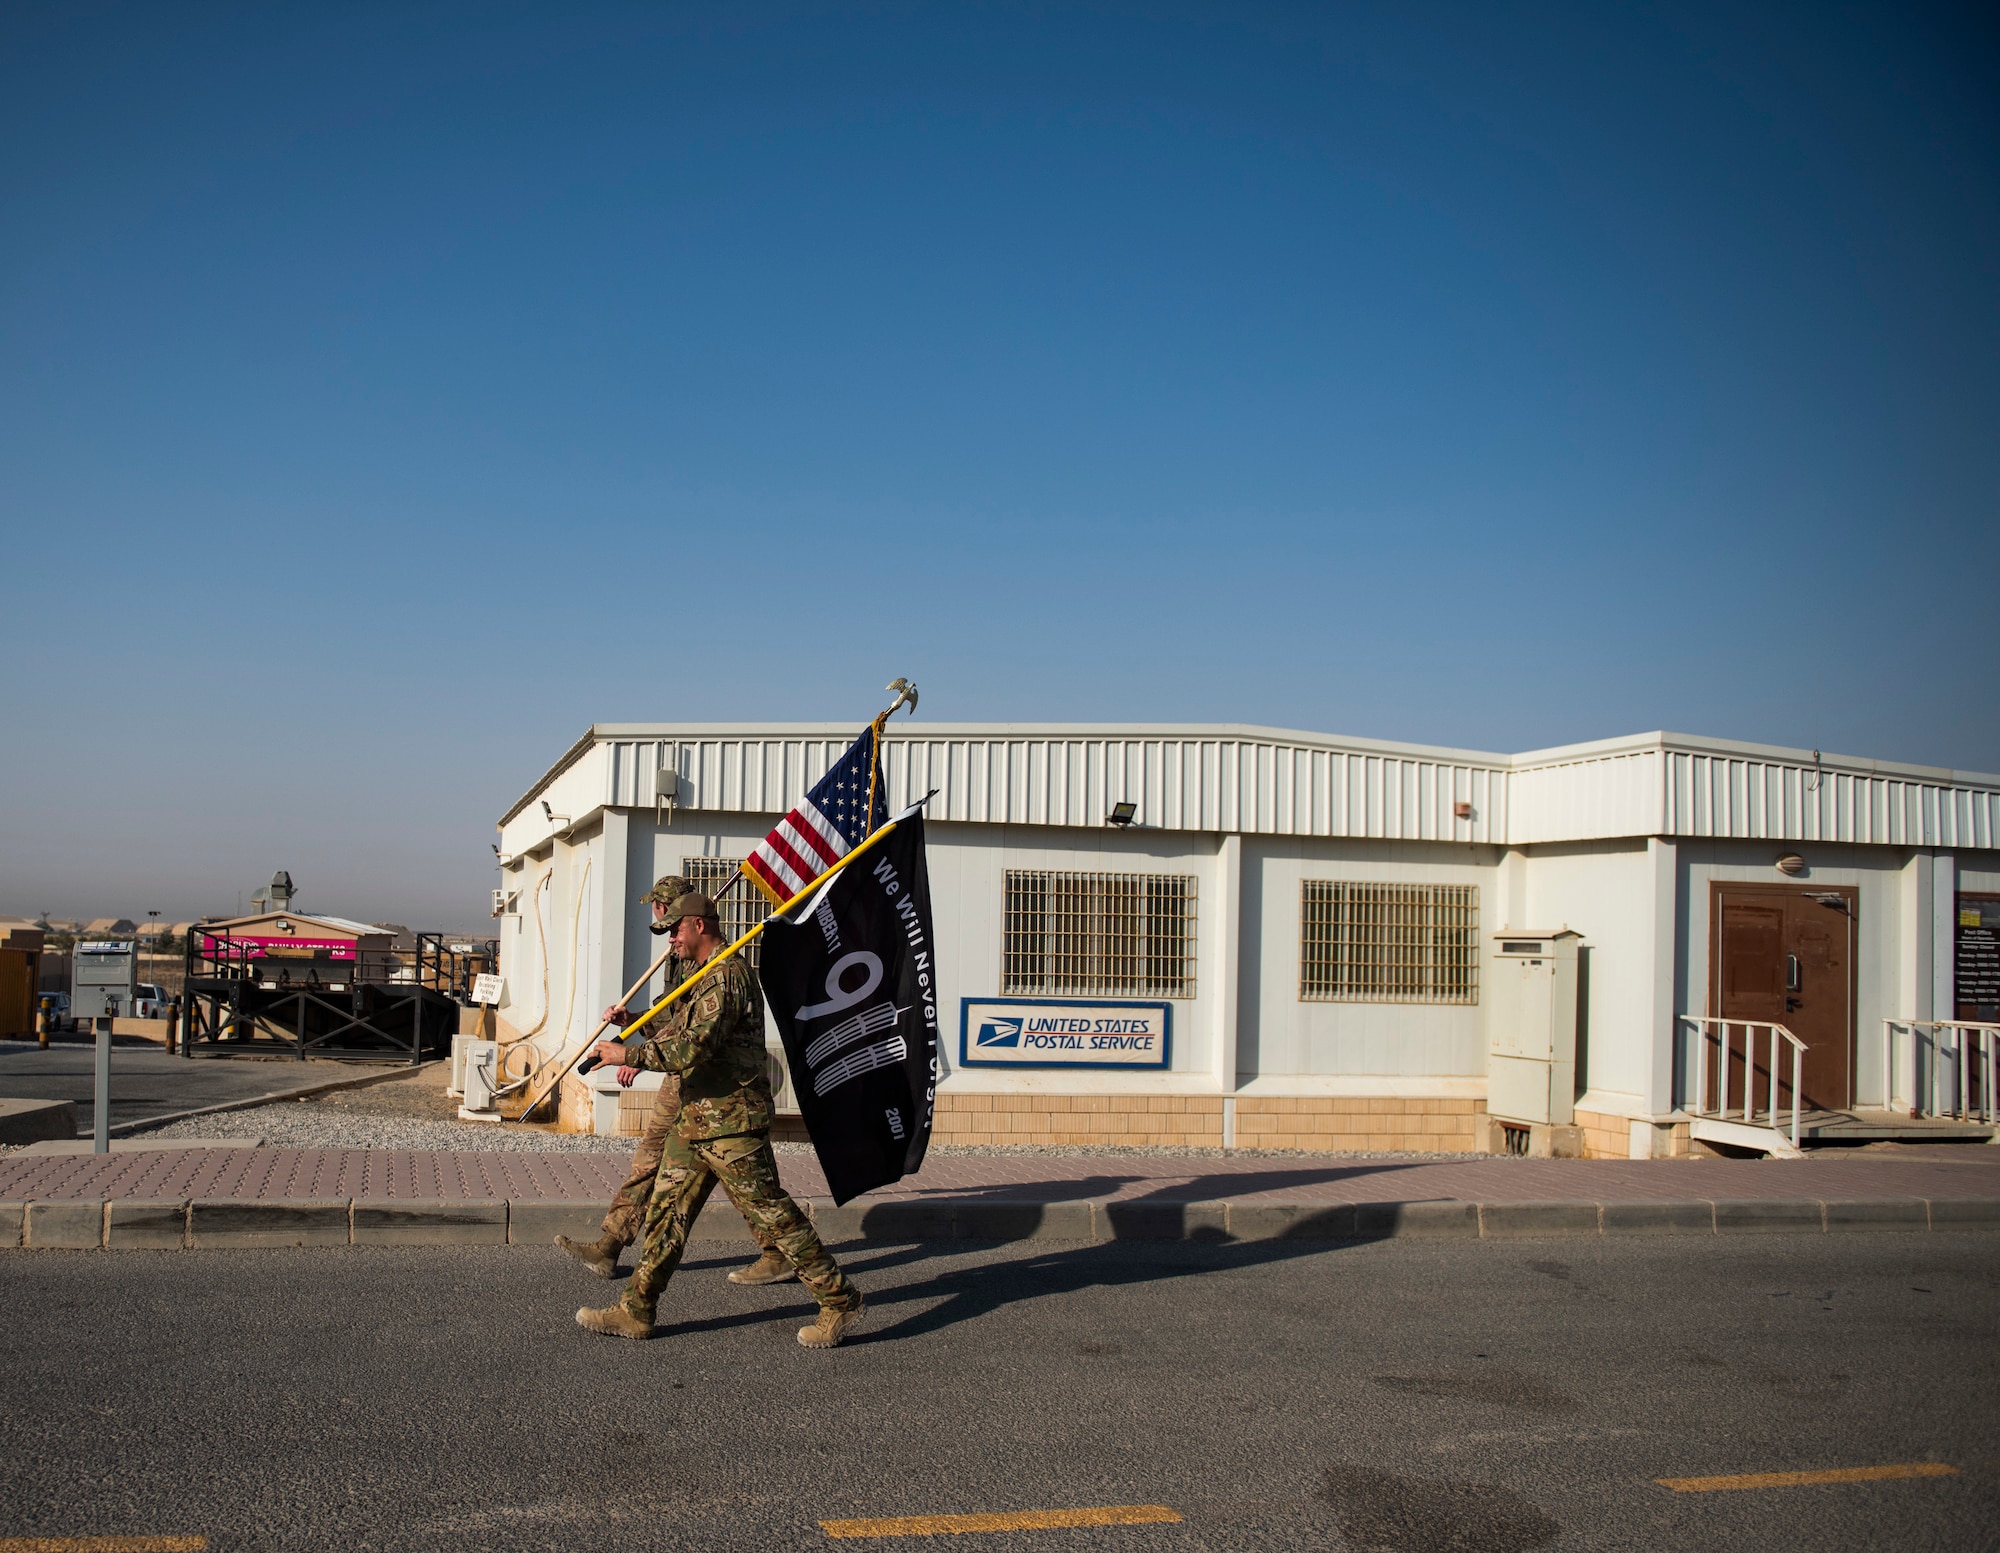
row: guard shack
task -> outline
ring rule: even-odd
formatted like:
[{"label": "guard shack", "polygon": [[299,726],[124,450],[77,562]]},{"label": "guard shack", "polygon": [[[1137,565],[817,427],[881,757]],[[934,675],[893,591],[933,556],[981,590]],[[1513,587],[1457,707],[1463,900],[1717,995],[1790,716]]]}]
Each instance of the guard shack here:
[{"label": "guard shack", "polygon": [[438,934],[417,933],[411,948],[397,948],[394,930],[348,919],[279,911],[200,924],[188,937],[184,979],[187,1013],[183,1054],[189,1057],[255,1054],[374,1061],[405,1059],[413,1064],[448,1052],[472,969]]}]

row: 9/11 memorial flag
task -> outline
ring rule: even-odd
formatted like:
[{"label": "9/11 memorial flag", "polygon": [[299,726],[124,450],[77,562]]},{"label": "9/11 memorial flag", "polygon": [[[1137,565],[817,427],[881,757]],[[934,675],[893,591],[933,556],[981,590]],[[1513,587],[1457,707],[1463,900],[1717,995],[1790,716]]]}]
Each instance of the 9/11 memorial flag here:
[{"label": "9/11 memorial flag", "polygon": [[895,829],[821,888],[806,914],[771,918],[765,929],[761,977],[765,998],[782,1037],[793,1092],[836,1204],[919,1170],[930,1139],[939,1072],[938,983],[925,858],[923,817],[920,804],[897,816]]},{"label": "9/11 memorial flag", "polygon": [[753,851],[742,868],[775,906],[782,906],[887,820],[886,784],[873,781],[877,731],[871,725]]}]

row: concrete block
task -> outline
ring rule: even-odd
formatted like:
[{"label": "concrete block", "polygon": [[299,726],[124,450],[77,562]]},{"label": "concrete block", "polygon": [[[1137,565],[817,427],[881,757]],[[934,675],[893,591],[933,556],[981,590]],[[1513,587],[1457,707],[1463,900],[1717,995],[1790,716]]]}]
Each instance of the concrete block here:
[{"label": "concrete block", "polygon": [[27,1204],[23,1201],[0,1202],[0,1249],[18,1248],[22,1246]]},{"label": "concrete block", "polygon": [[602,1222],[610,1202],[599,1203],[577,1200],[515,1199],[508,1202],[508,1243],[548,1247],[558,1233],[580,1239],[596,1239],[602,1232]]},{"label": "concrete block", "polygon": [[1824,1232],[1824,1208],[1819,1201],[1802,1199],[1773,1199],[1769,1200],[1717,1200],[1714,1204],[1716,1232],[1723,1233]]},{"label": "concrete block", "polygon": [[1355,1205],[1357,1239],[1398,1238],[1477,1238],[1479,1234],[1478,1204],[1447,1200],[1437,1201],[1366,1203]]},{"label": "concrete block", "polygon": [[897,1200],[869,1203],[864,1200],[848,1206],[861,1209],[860,1233],[865,1238],[876,1241],[930,1241],[955,1238],[954,1204],[949,1201]]},{"label": "concrete block", "polygon": [[1226,1203],[1220,1202],[1187,1202],[1109,1201],[1096,1204],[1095,1237],[1099,1240],[1220,1240],[1228,1238]]},{"label": "concrete block", "polygon": [[864,1204],[852,1203],[841,1206],[834,1205],[830,1198],[798,1199],[801,1206],[807,1210],[821,1239],[830,1243],[862,1239]]},{"label": "concrete block", "polygon": [[508,1242],[508,1204],[501,1199],[355,1199],[351,1208],[352,1245],[500,1245]]},{"label": "concrete block", "polygon": [[1824,1202],[1825,1228],[1829,1232],[1884,1230],[1926,1230],[1930,1227],[1926,1201],[1916,1198],[1886,1198],[1882,1199],[1828,1200]]},{"label": "concrete block", "polygon": [[2000,1199],[1933,1199],[1928,1202],[1930,1228],[1934,1230],[2000,1230]]},{"label": "concrete block", "polygon": [[1714,1204],[1705,1200],[1608,1203],[1602,1206],[1601,1226],[1604,1234],[1687,1234],[1713,1235],[1715,1231]]},{"label": "concrete block", "polygon": [[218,1199],[193,1201],[190,1210],[190,1242],[197,1247],[275,1247],[349,1245],[350,1241],[349,1201],[343,1200],[252,1200]]},{"label": "concrete block", "polygon": [[1233,1204],[1227,1206],[1227,1228],[1233,1239],[1244,1240],[1298,1239],[1335,1241],[1357,1239],[1356,1208],[1351,1204],[1318,1205],[1277,1203]]},{"label": "concrete block", "polygon": [[1480,1235],[1484,1238],[1534,1238],[1594,1236],[1600,1234],[1600,1209],[1597,1203],[1573,1200],[1479,1204]]},{"label": "concrete block", "polygon": [[958,1203],[953,1217],[957,1237],[998,1240],[1043,1239],[1089,1242],[1094,1238],[1092,1203],[1085,1201],[1050,1203],[983,1199]]},{"label": "concrete block", "polygon": [[187,1202],[182,1199],[114,1199],[107,1204],[105,1244],[114,1249],[180,1249],[186,1244]]},{"label": "concrete block", "polygon": [[34,1099],[0,1099],[0,1144],[15,1145],[50,1139],[70,1140],[77,1137],[76,1113],[72,1102]]},{"label": "concrete block", "polygon": [[103,1245],[104,1203],[98,1200],[31,1201],[27,1204],[24,1244],[32,1248],[99,1248]]}]

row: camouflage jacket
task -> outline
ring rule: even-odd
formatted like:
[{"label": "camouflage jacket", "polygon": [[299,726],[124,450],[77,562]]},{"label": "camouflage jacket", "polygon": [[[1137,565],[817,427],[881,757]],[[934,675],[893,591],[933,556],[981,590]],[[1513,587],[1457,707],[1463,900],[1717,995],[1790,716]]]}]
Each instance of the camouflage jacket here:
[{"label": "camouflage jacket", "polygon": [[690,994],[665,1015],[665,1027],[647,1043],[647,1066],[679,1077],[681,1103],[674,1127],[683,1139],[701,1139],[767,1131],[775,1118],[774,1100],[767,1072],[762,993],[755,971],[739,954],[706,974]]},{"label": "camouflage jacket", "polygon": [[[654,1049],[651,1031],[643,1029],[636,1034],[622,1038],[625,1043],[625,1064],[646,1071],[669,1071],[664,1060]],[[662,996],[679,986],[696,967],[676,957],[667,961],[665,986]],[[670,1010],[667,1019],[671,1019],[678,1010],[678,1004],[675,1010]]]}]

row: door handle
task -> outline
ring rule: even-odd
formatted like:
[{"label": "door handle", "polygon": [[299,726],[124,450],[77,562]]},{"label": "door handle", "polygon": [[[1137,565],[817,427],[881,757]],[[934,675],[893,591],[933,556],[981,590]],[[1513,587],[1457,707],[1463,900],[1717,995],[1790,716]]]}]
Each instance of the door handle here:
[{"label": "door handle", "polygon": [[1797,994],[1801,989],[1801,966],[1797,954],[1787,953],[1786,958],[1786,993]]}]

